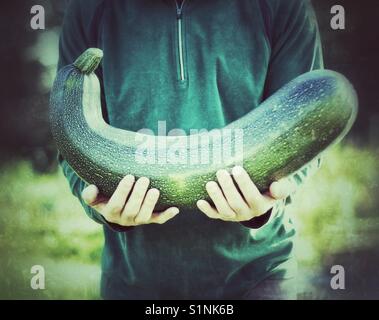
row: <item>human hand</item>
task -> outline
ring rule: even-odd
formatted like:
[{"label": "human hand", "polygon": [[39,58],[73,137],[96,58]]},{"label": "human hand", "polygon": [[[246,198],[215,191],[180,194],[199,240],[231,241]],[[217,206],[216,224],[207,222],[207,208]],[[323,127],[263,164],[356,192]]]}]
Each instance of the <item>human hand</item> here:
[{"label": "human hand", "polygon": [[284,199],[294,191],[295,185],[288,179],[284,178],[271,184],[268,192],[264,194],[260,192],[246,171],[241,167],[237,166],[232,169],[232,176],[225,170],[219,170],[216,175],[218,182],[213,181],[206,183],[206,189],[215,206],[214,208],[208,201],[200,200],[196,203],[199,209],[210,218],[215,219],[220,219],[226,221],[236,221],[240,222],[250,220],[255,217],[260,216],[272,209],[276,202]]},{"label": "human hand", "polygon": [[131,175],[126,175],[121,181],[113,194],[109,199],[100,194],[98,188],[94,185],[90,185],[85,188],[82,193],[82,197],[85,203],[101,214],[108,222],[123,226],[134,226],[153,223],[162,224],[171,219],[179,213],[179,209],[175,207],[171,207],[160,213],[154,213],[154,208],[159,198],[159,190],[154,188],[148,189],[150,181],[145,177],[141,177],[135,183],[135,178]]}]

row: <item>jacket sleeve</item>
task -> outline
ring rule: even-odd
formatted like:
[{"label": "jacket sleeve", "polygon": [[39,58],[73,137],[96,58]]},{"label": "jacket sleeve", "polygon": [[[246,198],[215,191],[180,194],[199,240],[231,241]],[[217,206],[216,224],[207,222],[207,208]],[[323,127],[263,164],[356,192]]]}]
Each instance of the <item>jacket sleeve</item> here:
[{"label": "jacket sleeve", "polygon": [[[88,48],[93,47],[97,47],[100,21],[103,1],[85,0],[71,0],[66,11],[60,38],[59,49],[59,56],[58,69],[66,65],[73,63],[78,56]],[[73,195],[78,198],[88,216],[96,222],[107,226],[116,231],[125,231],[129,229],[106,221],[102,215],[84,203],[81,194],[86,185],[85,181],[82,180],[69,165],[63,157],[59,154],[58,159],[59,163],[68,182]],[[102,84],[101,67],[97,74]]]},{"label": "jacket sleeve", "polygon": [[[301,74],[324,67],[320,37],[315,13],[309,0],[287,0],[285,1],[277,0],[271,2],[272,20],[270,28],[271,54],[266,80],[264,94],[264,99],[269,97],[286,84]],[[301,169],[293,174],[289,177],[295,184],[298,187],[304,183],[313,173],[317,171],[321,164],[321,158],[317,158]],[[278,210],[282,206],[278,205],[264,215],[243,223],[243,225],[252,228],[259,228],[271,220],[277,214]],[[291,202],[291,196],[282,202],[284,205]]]},{"label": "jacket sleeve", "polygon": [[71,0],[66,9],[59,42],[59,54],[58,69],[73,62],[80,54],[90,47],[97,47],[100,33],[101,18],[103,6],[103,1],[89,0]]},{"label": "jacket sleeve", "polygon": [[312,6],[309,0],[289,0],[285,1],[277,0],[277,4],[273,14],[273,21],[271,25],[270,39],[271,43],[271,55],[265,85],[264,94],[264,98],[267,98],[293,79],[302,74],[314,70],[324,68],[322,49],[316,16]]}]

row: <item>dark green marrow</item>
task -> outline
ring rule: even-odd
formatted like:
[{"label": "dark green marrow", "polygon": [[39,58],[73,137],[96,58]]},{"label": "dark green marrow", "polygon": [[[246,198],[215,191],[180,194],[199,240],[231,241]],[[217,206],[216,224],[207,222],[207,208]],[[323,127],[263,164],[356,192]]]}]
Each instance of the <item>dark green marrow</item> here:
[{"label": "dark green marrow", "polygon": [[[223,128],[221,132],[243,132],[243,153],[235,154],[222,163],[213,160],[212,156],[224,151],[237,144],[238,135],[231,134],[229,139],[216,140],[220,132],[213,131],[192,136],[192,140],[200,142],[191,145],[189,136],[160,137],[159,143],[146,148],[146,154],[158,155],[155,163],[138,161],[142,142],[153,137],[116,128],[109,125],[102,119],[99,82],[94,72],[103,56],[100,49],[89,49],[78,58],[74,64],[63,67],[58,73],[51,93],[50,108],[51,129],[59,151],[78,175],[88,183],[97,185],[103,194],[110,196],[123,176],[131,174],[137,177],[145,176],[151,179],[151,186],[159,189],[161,193],[159,204],[161,208],[173,205],[181,207],[194,207],[198,199],[207,198],[205,185],[209,180],[214,180],[216,171],[221,168],[229,168],[237,164],[242,164],[262,192],[267,189],[271,182],[291,174],[305,165],[331,145],[340,141],[349,131],[356,117],[357,111],[357,99],[355,91],[349,81],[339,73],[328,70],[312,71],[297,77],[265,101],[257,108],[236,121]],[[160,161],[159,155],[166,154],[169,149],[186,151],[187,157],[183,163]],[[190,161],[195,153],[210,155],[210,162]],[[200,143],[209,139],[209,143]],[[218,145],[215,141],[222,141]]]}]

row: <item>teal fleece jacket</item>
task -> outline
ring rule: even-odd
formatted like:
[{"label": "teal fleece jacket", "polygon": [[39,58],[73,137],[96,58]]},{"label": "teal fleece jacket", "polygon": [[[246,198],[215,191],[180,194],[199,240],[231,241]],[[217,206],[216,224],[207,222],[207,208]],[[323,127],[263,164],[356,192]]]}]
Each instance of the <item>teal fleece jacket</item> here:
[{"label": "teal fleece jacket", "polygon": [[[167,131],[178,128],[186,130],[221,128],[255,108],[265,99],[296,76],[311,70],[323,67],[321,48],[315,15],[308,0],[185,0],[181,9],[173,0],[72,0],[67,10],[60,41],[59,67],[72,63],[87,47],[98,47],[104,51],[104,58],[98,72],[102,87],[104,117],[114,127],[136,131],[146,128],[157,132],[158,121],[166,121]],[[73,193],[82,203],[87,214],[96,221],[104,225],[105,244],[103,253],[101,291],[103,297],[109,299],[203,299],[242,298],[246,291],[268,277],[281,279],[294,276],[294,228],[285,208],[287,200],[279,203],[261,219],[255,219],[243,224],[210,219],[197,210],[182,210],[180,214],[164,225],[145,225],[127,229],[110,224],[97,212],[84,204],[80,194],[85,185],[62,157],[60,161]],[[292,178],[301,183],[318,161],[294,174]]]}]

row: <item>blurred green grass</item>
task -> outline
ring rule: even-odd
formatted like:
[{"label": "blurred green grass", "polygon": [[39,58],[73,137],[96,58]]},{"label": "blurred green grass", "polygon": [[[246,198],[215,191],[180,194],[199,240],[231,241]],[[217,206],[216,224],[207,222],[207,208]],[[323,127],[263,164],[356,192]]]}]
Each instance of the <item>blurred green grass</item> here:
[{"label": "blurred green grass", "polygon": [[295,196],[294,204],[289,208],[296,217],[298,232],[300,237],[298,253],[300,262],[313,264],[329,254],[334,254],[348,248],[352,250],[372,247],[379,244],[379,197],[379,149],[359,148],[350,145],[338,145],[324,155],[322,168],[303,186]]},{"label": "blurred green grass", "polygon": [[[31,165],[25,161],[16,161],[2,167],[0,175],[1,186],[0,199],[0,299],[99,299],[100,258],[103,241],[101,227],[86,217],[78,201],[71,195],[66,181],[61,172],[46,174],[38,174],[33,171]],[[337,145],[325,155],[322,169],[299,190],[293,203],[289,208],[293,215],[299,231],[298,254],[301,269],[305,272],[302,290],[306,291],[313,287],[310,278],[315,276],[326,266],[334,261],[331,257],[346,251],[362,250],[375,251],[379,241],[378,197],[379,185],[379,149],[356,147],[351,144]],[[44,265],[46,273],[46,290],[34,290],[30,289],[31,265]]]},{"label": "blurred green grass", "polygon": [[[85,299],[98,297],[98,285],[100,274],[100,258],[103,241],[101,227],[86,217],[79,203],[71,194],[63,174],[59,171],[52,174],[38,174],[33,171],[30,163],[23,161],[10,164],[2,168],[0,178],[2,189],[0,193],[0,269],[3,273],[0,277],[0,298],[20,298]],[[31,290],[30,285],[31,274],[29,269],[34,265],[44,265],[46,274],[46,290]]]}]

